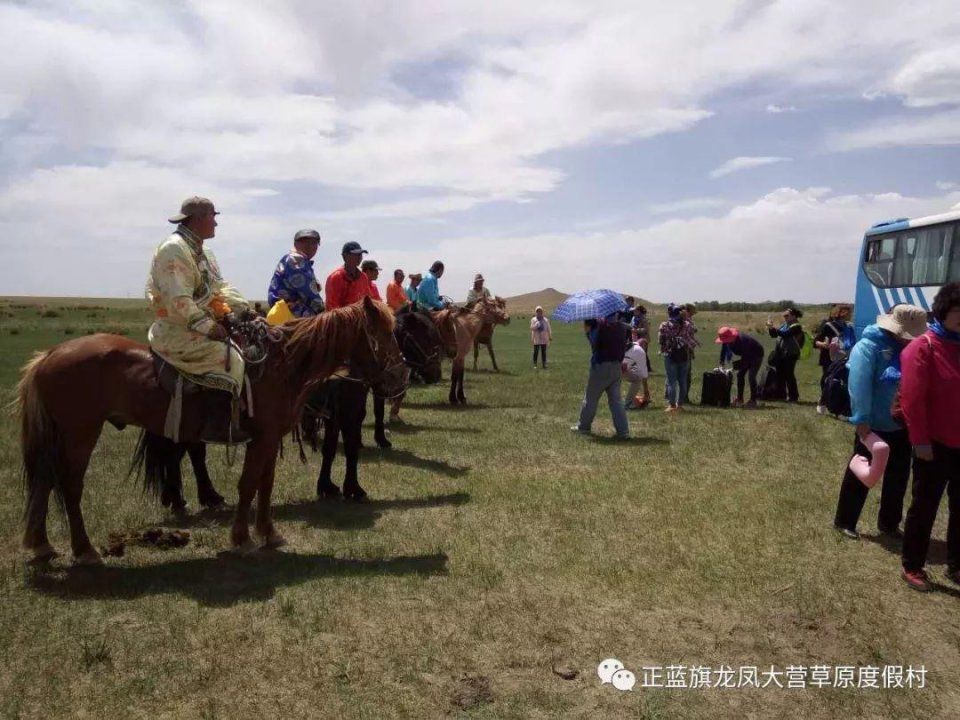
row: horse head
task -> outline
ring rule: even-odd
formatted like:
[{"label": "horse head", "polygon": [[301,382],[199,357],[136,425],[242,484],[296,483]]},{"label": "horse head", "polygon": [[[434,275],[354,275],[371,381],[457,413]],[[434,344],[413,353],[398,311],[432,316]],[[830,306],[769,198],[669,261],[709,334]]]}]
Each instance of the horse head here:
[{"label": "horse head", "polygon": [[407,365],[418,373],[427,384],[438,383],[442,376],[441,354],[444,349],[439,329],[427,314],[416,312],[398,314],[395,335]]},{"label": "horse head", "polygon": [[392,312],[386,304],[372,300],[368,295],[361,303],[363,314],[363,331],[350,356],[351,363],[358,375],[369,383],[375,395],[386,397],[395,397],[404,392],[409,382],[409,370],[405,363],[394,332],[395,320]]},{"label": "horse head", "polygon": [[493,297],[485,297],[479,300],[475,306],[474,311],[483,318],[484,322],[490,322],[496,325],[501,324],[505,325],[510,323],[510,316],[507,310],[505,300],[498,296]]}]

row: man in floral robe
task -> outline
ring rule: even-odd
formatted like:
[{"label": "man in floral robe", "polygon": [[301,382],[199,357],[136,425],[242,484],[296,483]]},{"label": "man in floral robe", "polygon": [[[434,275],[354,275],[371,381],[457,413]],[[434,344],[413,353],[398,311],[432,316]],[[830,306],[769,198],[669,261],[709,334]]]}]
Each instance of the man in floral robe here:
[{"label": "man in floral robe", "polygon": [[[247,301],[222,278],[217,261],[205,242],[215,235],[217,213],[212,202],[206,198],[192,197],[183,202],[180,213],[168,220],[177,225],[176,230],[155,251],[147,286],[147,296],[156,317],[148,332],[148,340],[152,350],[195,382],[211,389],[229,392],[234,399],[240,396],[245,365],[242,358],[227,342],[227,334],[220,322],[229,313],[240,314],[250,309]],[[221,392],[207,393],[208,420],[203,439],[209,442],[223,442],[228,436],[237,442],[245,439],[235,421],[232,435],[227,435],[223,414],[224,406],[230,414],[229,398]]]}]

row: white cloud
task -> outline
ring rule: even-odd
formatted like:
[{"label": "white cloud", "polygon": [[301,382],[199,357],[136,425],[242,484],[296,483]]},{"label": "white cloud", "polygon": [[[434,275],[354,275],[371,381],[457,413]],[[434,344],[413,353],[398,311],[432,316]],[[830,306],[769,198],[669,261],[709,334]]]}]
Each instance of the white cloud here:
[{"label": "white cloud", "polygon": [[828,137],[827,145],[830,150],[845,151],[873,148],[905,146],[925,146],[956,145],[960,144],[960,110],[951,110],[924,116],[912,117],[884,118],[852,131],[835,133]]},{"label": "white cloud", "polygon": [[711,178],[719,178],[740,171],[777,163],[790,161],[792,158],[773,156],[740,156],[731,159],[725,162],[720,166],[709,173]]},{"label": "white cloud", "polygon": [[912,107],[927,107],[948,104],[960,104],[960,48],[955,43],[945,47],[924,52],[912,57],[898,70],[889,83],[890,91],[904,98],[905,104]]},{"label": "white cloud", "polygon": [[[550,286],[572,291],[577,288],[604,286],[632,290],[653,301],[796,299],[800,301],[825,301],[853,299],[856,267],[864,231],[874,223],[893,217],[917,217],[945,211],[960,199],[960,193],[910,198],[896,193],[839,195],[825,188],[780,188],[718,216],[672,219],[645,227],[606,231],[497,237],[473,236],[440,241],[431,248],[413,252],[400,250],[378,253],[378,260],[389,267],[425,267],[435,258],[444,258],[448,265],[442,283],[444,292],[456,298],[464,297],[473,273],[482,271],[491,290],[509,296]],[[625,255],[644,258],[642,266],[623,261]]]},{"label": "white cloud", "polygon": [[652,204],[647,208],[649,212],[655,215],[689,213],[719,208],[728,205],[728,201],[717,197],[694,197],[669,202]]},{"label": "white cloud", "polygon": [[792,105],[786,106],[782,106],[775,104],[768,104],[765,109],[767,113],[776,114],[788,113],[795,112],[799,109]]},{"label": "white cloud", "polygon": [[960,188],[960,184],[952,181],[936,181],[935,185],[938,189],[946,191],[953,190]]}]

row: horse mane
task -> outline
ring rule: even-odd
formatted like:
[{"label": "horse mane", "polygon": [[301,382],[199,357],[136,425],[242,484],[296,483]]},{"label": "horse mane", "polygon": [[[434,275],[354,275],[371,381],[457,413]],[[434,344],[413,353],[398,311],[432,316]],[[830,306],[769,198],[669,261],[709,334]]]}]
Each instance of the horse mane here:
[{"label": "horse mane", "polygon": [[[313,317],[297,319],[284,324],[281,329],[285,336],[284,353],[288,363],[293,368],[298,368],[309,358],[312,365],[322,364],[337,365],[343,357],[343,342],[352,340],[358,333],[363,331],[367,323],[367,304],[361,300],[350,305],[323,312]],[[387,305],[372,300],[370,305],[376,312],[377,323],[392,333],[395,322],[392,312]]]}]

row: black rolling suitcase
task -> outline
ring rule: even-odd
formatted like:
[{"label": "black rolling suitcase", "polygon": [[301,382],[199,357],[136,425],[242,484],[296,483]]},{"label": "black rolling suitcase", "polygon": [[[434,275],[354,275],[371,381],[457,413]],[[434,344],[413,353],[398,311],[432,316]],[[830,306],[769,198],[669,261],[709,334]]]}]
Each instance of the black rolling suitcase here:
[{"label": "black rolling suitcase", "polygon": [[719,407],[729,407],[731,400],[732,380],[733,376],[730,371],[717,368],[703,373],[700,405]]},{"label": "black rolling suitcase", "polygon": [[769,365],[765,368],[761,382],[761,396],[763,400],[781,401],[785,401],[787,397],[786,387],[775,367]]}]

